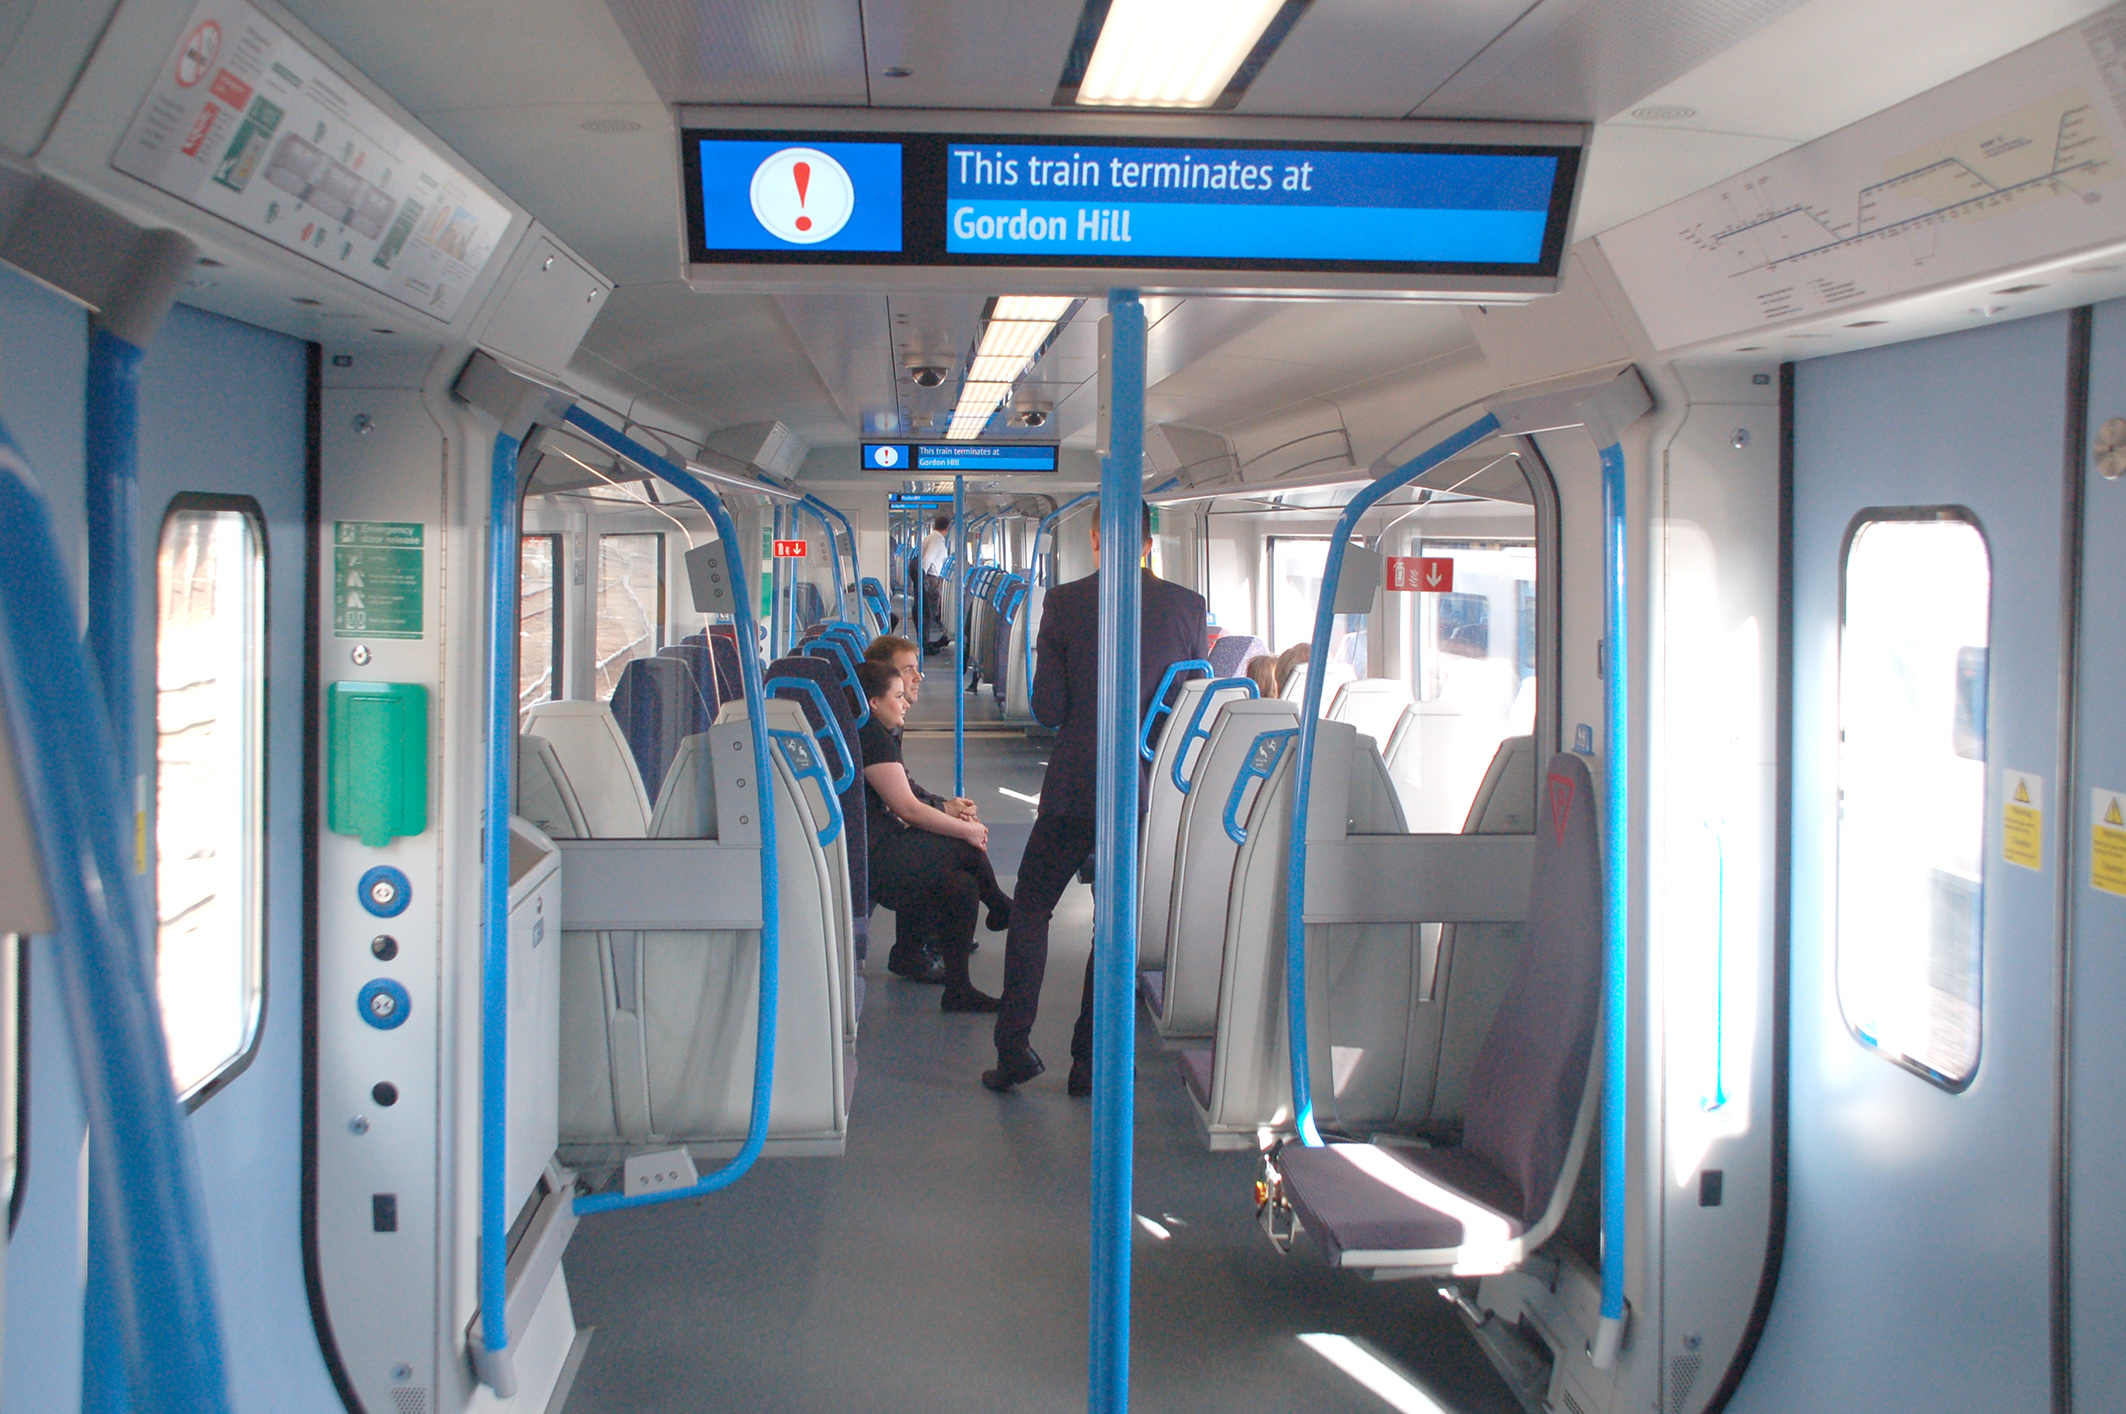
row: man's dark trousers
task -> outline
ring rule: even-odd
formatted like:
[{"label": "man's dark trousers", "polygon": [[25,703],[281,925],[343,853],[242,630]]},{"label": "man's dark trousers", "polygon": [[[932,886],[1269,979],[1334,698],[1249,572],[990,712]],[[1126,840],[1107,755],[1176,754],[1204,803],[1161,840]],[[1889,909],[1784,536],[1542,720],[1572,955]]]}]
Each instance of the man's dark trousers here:
[{"label": "man's dark trousers", "polygon": [[[1095,817],[1087,812],[1041,811],[1027,839],[1014,888],[1014,900],[1007,939],[1004,990],[993,1037],[1000,1056],[1028,1048],[1045,975],[1050,920],[1061,895],[1095,847]],[[1072,1058],[1089,1065],[1092,1057],[1093,963],[1089,954],[1080,1011],[1072,1039]]]}]

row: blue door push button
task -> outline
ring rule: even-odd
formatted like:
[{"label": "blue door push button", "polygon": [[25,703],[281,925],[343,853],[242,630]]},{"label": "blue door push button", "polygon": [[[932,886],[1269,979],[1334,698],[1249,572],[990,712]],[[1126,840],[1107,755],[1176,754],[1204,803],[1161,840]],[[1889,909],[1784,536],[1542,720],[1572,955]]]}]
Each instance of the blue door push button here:
[{"label": "blue door push button", "polygon": [[403,912],[410,902],[410,882],[402,872],[392,866],[376,866],[362,875],[357,889],[359,902],[372,915],[382,918],[394,917]]},{"label": "blue door push button", "polygon": [[376,979],[363,986],[358,994],[357,1007],[362,1019],[371,1026],[381,1030],[395,1029],[404,1023],[410,1011],[410,996],[401,984],[391,979]]}]

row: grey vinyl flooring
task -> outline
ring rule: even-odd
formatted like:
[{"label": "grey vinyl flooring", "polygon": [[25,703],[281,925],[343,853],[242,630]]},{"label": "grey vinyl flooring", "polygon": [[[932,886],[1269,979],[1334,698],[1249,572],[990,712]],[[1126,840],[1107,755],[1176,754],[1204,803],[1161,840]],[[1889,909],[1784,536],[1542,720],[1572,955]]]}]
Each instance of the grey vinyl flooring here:
[{"label": "grey vinyl flooring", "polygon": [[[579,1324],[596,1328],[566,1414],[676,1414],[680,1411],[877,1411],[881,1414],[1061,1414],[1086,1408],[1090,1106],[1064,1094],[1069,1038],[1091,936],[1091,890],[1074,883],[1058,910],[1035,1045],[1051,1068],[1008,1097],[982,1090],[976,1076],[993,1061],[989,1017],[938,1014],[935,991],[884,973],[892,915],[876,913],[846,1155],[836,1160],[765,1160],[733,1188],[705,1199],[596,1216],[579,1228],[564,1264]],[[1423,1282],[1372,1284],[1329,1270],[1305,1251],[1280,1257],[1254,1224],[1252,1154],[1208,1154],[1197,1140],[1176,1068],[1139,1012],[1134,1207],[1167,1236],[1138,1223],[1133,1255],[1132,1408],[1174,1414],[1304,1410],[1333,1414],[1378,1414],[1393,1407],[1297,1340],[1306,1331],[1356,1336],[1399,1363],[1448,1414],[1518,1414],[1516,1405],[1446,1304]],[[1034,809],[995,788],[1036,794],[1046,745],[1020,736],[970,737],[967,792],[994,823],[992,850],[1007,889]],[[905,745],[912,774],[942,792],[951,783],[951,737],[919,730],[945,694],[933,691]],[[978,986],[1001,988],[1002,934],[986,934],[972,965]]]}]

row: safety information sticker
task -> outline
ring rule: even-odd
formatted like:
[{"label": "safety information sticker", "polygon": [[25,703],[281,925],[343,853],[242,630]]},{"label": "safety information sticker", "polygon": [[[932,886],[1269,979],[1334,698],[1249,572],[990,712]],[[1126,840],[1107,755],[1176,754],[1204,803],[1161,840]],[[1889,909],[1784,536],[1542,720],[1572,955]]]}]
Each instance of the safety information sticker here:
[{"label": "safety information sticker", "polygon": [[2041,776],[2009,769],[2003,769],[2003,817],[2002,856],[2007,863],[2035,870],[2042,869],[2042,832],[2044,780]]},{"label": "safety information sticker", "polygon": [[448,323],[511,223],[509,209],[359,93],[351,84],[244,0],[201,0],[111,162],[116,169]]},{"label": "safety information sticker", "polygon": [[2126,898],[2126,792],[2095,788],[2092,793],[2092,832],[2091,887]]},{"label": "safety information sticker", "polygon": [[333,608],[335,637],[364,637],[388,639],[419,639],[423,636],[424,528],[421,523],[347,522],[335,522]]}]

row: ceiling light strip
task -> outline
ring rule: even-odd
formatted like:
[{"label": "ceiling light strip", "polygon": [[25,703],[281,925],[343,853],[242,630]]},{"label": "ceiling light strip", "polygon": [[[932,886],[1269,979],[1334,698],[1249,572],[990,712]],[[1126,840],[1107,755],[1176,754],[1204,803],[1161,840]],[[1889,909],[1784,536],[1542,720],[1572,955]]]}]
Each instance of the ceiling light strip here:
[{"label": "ceiling light strip", "polygon": [[1088,0],[1052,102],[1057,106],[1110,106],[1156,108],[1233,109],[1308,6],[1311,0]]}]

